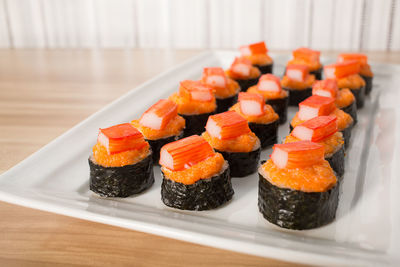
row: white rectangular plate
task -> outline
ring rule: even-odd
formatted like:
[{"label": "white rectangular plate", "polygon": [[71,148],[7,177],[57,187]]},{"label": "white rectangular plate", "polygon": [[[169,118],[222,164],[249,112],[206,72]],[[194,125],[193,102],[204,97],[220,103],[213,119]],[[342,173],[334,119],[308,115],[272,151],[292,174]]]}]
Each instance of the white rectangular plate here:
[{"label": "white rectangular plate", "polygon": [[[160,168],[155,167],[155,184],[147,191],[137,196],[124,199],[102,199],[90,192],[88,187],[89,169],[87,159],[96,140],[98,129],[138,118],[145,109],[161,98],[165,98],[178,88],[179,81],[186,79],[199,79],[203,66],[228,66],[237,53],[229,51],[218,51],[204,53],[173,69],[143,84],[112,103],[70,130],[28,158],[0,176],[0,199],[12,203],[94,221],[215,247],[266,257],[309,264],[374,265],[400,265],[400,176],[399,138],[400,113],[399,103],[400,65],[371,64],[375,73],[374,88],[371,96],[367,97],[365,107],[359,111],[359,121],[352,132],[351,144],[346,155],[346,172],[342,186],[336,220],[331,224],[314,230],[300,231],[284,230],[269,223],[260,214],[257,207],[258,175],[254,174],[246,178],[233,178],[235,194],[230,203],[216,210],[197,212],[174,210],[163,205],[160,198]],[[288,58],[276,56],[274,70],[275,74],[281,75]],[[288,132],[288,123],[279,127],[280,141]],[[272,150],[263,150],[261,158],[265,160]],[[297,109],[289,108],[288,120],[292,118]]]}]

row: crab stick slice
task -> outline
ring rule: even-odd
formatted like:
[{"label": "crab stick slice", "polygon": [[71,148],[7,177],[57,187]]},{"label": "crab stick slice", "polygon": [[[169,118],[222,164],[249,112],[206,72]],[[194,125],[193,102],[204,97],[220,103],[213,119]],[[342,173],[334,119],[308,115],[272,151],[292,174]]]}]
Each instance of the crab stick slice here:
[{"label": "crab stick slice", "polygon": [[318,51],[303,47],[297,49],[292,52],[293,57],[296,58],[301,59],[307,62],[319,62],[320,52]]},{"label": "crab stick slice", "polygon": [[282,169],[286,168],[290,169],[295,168],[302,168],[314,165],[319,163],[324,160],[324,149],[323,145],[316,143],[308,141],[301,141],[297,142],[281,144],[275,144],[271,156],[270,156],[273,162],[277,167]]},{"label": "crab stick slice", "polygon": [[338,128],[337,127],[336,116],[318,116],[303,123],[295,127],[291,133],[291,135],[301,140],[311,141],[316,142],[323,140],[337,132]]},{"label": "crab stick slice", "polygon": [[240,76],[246,77],[250,75],[250,70],[251,72],[252,65],[250,60],[243,58],[235,58],[235,59],[230,68],[232,72]]},{"label": "crab stick slice", "polygon": [[207,85],[221,88],[225,88],[227,84],[227,79],[225,73],[223,69],[219,67],[212,67],[208,68],[204,68],[203,71],[203,80]]},{"label": "crab stick slice", "polygon": [[335,108],[335,99],[333,98],[320,96],[316,95],[312,95],[312,96],[308,98],[300,103],[299,104],[299,109],[298,116],[300,120],[305,121],[313,118],[319,116],[329,115]]},{"label": "crab stick slice", "polygon": [[130,150],[134,150],[142,148],[146,143],[142,134],[129,123],[125,123],[102,129],[99,130],[98,138],[98,142],[106,148],[108,154],[110,155]]},{"label": "crab stick slice", "polygon": [[286,75],[289,79],[300,82],[304,82],[305,81],[307,76],[309,73],[308,67],[303,65],[293,64],[291,64],[286,67]]},{"label": "crab stick slice", "polygon": [[144,126],[156,130],[160,130],[164,129],[171,120],[177,116],[177,105],[170,100],[162,99],[152,106],[146,111],[144,113],[140,118],[139,123]]},{"label": "crab stick slice", "polygon": [[215,115],[209,116],[206,126],[206,131],[212,136],[221,140],[232,139],[244,134],[249,133],[250,129],[247,122],[244,118],[234,111],[228,111]]},{"label": "crab stick slice", "polygon": [[162,147],[160,153],[160,165],[174,171],[178,171],[186,169],[202,161],[215,154],[214,150],[212,148],[208,142],[203,138],[197,135],[193,135],[167,144]]},{"label": "crab stick slice", "polygon": [[326,80],[317,81],[313,84],[312,93],[313,95],[317,95],[321,96],[328,97],[336,98],[338,91],[338,85],[336,80],[332,79],[328,79]]},{"label": "crab stick slice", "polygon": [[260,91],[279,92],[282,90],[279,77],[276,76],[271,74],[265,74],[260,77],[260,78],[257,86]]},{"label": "crab stick slice", "polygon": [[268,50],[264,41],[260,42],[259,42],[243,46],[242,45],[239,49],[243,57],[244,56],[249,56],[257,54],[265,54],[269,51]]},{"label": "crab stick slice", "polygon": [[366,55],[361,53],[343,53],[338,56],[338,62],[342,62],[354,60],[357,60],[361,66],[365,65],[368,63],[368,59]]},{"label": "crab stick slice", "polygon": [[246,115],[253,116],[260,116],[264,114],[264,106],[265,102],[262,95],[260,94],[242,92],[240,93],[239,94],[239,103],[241,112]]},{"label": "crab stick slice", "polygon": [[349,60],[351,61],[347,61],[333,64],[325,66],[324,69],[324,73],[326,78],[329,79],[338,79],[355,74],[359,73],[360,67],[360,63],[356,60]]},{"label": "crab stick slice", "polygon": [[213,97],[213,93],[212,90],[213,89],[208,86],[203,84],[199,81],[185,80],[180,83],[180,93],[185,94],[189,94],[191,99],[204,102],[208,101],[212,101]]}]

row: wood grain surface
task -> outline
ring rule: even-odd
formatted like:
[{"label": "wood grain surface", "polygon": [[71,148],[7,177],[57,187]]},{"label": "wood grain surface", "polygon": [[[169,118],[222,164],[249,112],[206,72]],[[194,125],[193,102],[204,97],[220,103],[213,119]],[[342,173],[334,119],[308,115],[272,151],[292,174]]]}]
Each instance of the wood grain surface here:
[{"label": "wood grain surface", "polygon": [[[4,172],[73,126],[129,90],[157,74],[201,52],[200,50],[0,50],[0,173]],[[111,226],[54,214],[0,202],[0,266],[62,266],[66,265],[99,266],[265,266],[293,266],[289,263],[221,250]],[[400,53],[372,53],[369,58],[378,62],[400,63]]]}]

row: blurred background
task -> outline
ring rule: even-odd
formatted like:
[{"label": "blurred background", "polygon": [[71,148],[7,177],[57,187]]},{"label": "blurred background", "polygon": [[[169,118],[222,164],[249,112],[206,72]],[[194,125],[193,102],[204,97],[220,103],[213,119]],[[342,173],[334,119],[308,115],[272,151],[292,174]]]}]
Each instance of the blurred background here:
[{"label": "blurred background", "polygon": [[304,45],[315,49],[328,50],[400,51],[400,0],[245,0],[127,0],[0,0],[0,47],[5,48],[236,48],[240,45],[266,39],[267,46],[273,50],[293,49]]}]

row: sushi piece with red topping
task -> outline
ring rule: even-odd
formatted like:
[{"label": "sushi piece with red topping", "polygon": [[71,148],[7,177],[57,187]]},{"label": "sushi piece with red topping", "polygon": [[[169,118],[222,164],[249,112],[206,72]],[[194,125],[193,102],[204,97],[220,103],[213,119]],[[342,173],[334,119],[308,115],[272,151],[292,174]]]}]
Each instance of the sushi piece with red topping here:
[{"label": "sushi piece with red topping", "polygon": [[296,126],[291,133],[285,138],[284,143],[290,143],[300,141],[309,141],[316,142],[324,146],[325,155],[325,159],[329,162],[331,167],[335,171],[338,178],[342,177],[344,173],[344,141],[342,133],[338,132],[337,123],[337,118],[334,116],[318,116]]},{"label": "sushi piece with red topping", "polygon": [[179,116],[177,112],[178,106],[170,100],[166,99],[161,99],[142,114],[139,120],[134,120],[130,123],[141,132],[151,147],[153,155],[153,163],[158,164],[160,148],[168,143],[175,141],[183,137],[183,133],[185,126],[185,121],[183,117]]},{"label": "sushi piece with red topping", "polygon": [[309,70],[310,74],[314,75],[317,81],[322,79],[322,71],[323,67],[321,63],[320,62],[320,51],[318,51],[303,47],[297,49],[292,52],[293,59],[288,62],[288,64],[297,64],[307,66]]},{"label": "sushi piece with red topping", "polygon": [[264,99],[266,104],[270,105],[279,116],[279,120],[280,124],[285,123],[287,119],[287,110],[289,98],[288,97],[288,92],[282,89],[280,80],[277,76],[270,74],[265,74],[260,77],[258,84],[249,88],[246,92],[261,94]]},{"label": "sushi piece with red topping", "polygon": [[339,187],[336,176],[329,163],[324,158],[324,146],[320,144],[309,141],[300,141],[292,143],[278,144],[274,145],[272,154],[270,159],[263,163],[259,168],[259,182],[258,205],[260,212],[266,220],[280,227],[289,229],[298,230],[313,229],[327,224],[331,222],[335,219],[338,202]]},{"label": "sushi piece with red topping", "polygon": [[251,61],[252,65],[258,68],[262,74],[272,73],[273,71],[273,62],[272,58],[268,55],[268,50],[264,41],[247,45],[245,45],[240,47],[241,56]]},{"label": "sushi piece with red topping", "polygon": [[93,148],[93,154],[89,157],[90,177],[90,190],[103,197],[127,197],[141,192],[147,189],[154,183],[154,179],[152,161],[152,152],[149,145],[145,140],[141,133],[129,123],[122,124],[99,130],[97,143]]},{"label": "sushi piece with red topping", "polygon": [[185,119],[185,123],[184,136],[189,136],[195,134],[199,134],[203,132],[208,118],[211,115],[215,113],[217,108],[216,101],[212,88],[199,81],[185,80],[180,83],[179,91],[173,94],[168,98],[178,105],[177,113]]},{"label": "sushi piece with red topping", "polygon": [[337,119],[338,131],[342,132],[344,139],[346,149],[350,143],[351,131],[354,125],[354,121],[350,115],[339,109],[335,105],[335,99],[329,97],[325,97],[317,95],[313,95],[305,100],[299,104],[299,111],[295,115],[291,122],[290,127],[290,131],[292,131],[294,127],[310,119],[320,116],[329,116],[327,115],[335,116]]},{"label": "sushi piece with red topping", "polygon": [[250,129],[246,120],[235,111],[228,111],[226,112],[210,116],[206,126],[206,130],[202,135],[207,142],[228,161],[231,175],[233,177],[243,177],[255,172],[257,168],[261,150],[260,141],[254,133]]},{"label": "sushi piece with red topping", "polygon": [[353,119],[355,125],[357,122],[357,108],[354,96],[348,88],[344,88],[339,90],[336,80],[332,79],[328,79],[326,80],[318,81],[313,84],[312,94],[327,97],[331,97],[335,99],[335,103],[337,107],[350,115]]},{"label": "sushi piece with red topping", "polygon": [[270,105],[265,104],[263,97],[259,94],[255,94],[246,92],[241,92],[239,95],[239,102],[233,106],[229,109],[236,112],[247,120],[250,129],[259,139],[261,143],[261,148],[265,148],[271,146],[277,142],[277,134],[279,123],[279,116],[273,109]]},{"label": "sushi piece with red topping", "polygon": [[312,86],[315,81],[315,76],[309,73],[308,67],[303,65],[299,65],[289,64],[286,68],[286,72],[284,77],[282,79],[281,84],[283,88],[289,93],[289,105],[293,106],[297,106],[300,102],[304,100],[308,97],[312,95]]},{"label": "sushi piece with red topping", "polygon": [[360,69],[360,63],[356,60],[352,60],[328,65],[324,67],[324,72],[326,79],[334,79],[337,81],[339,89],[344,88],[349,88],[355,97],[356,101],[357,108],[362,108],[364,104],[365,94],[365,82],[358,73],[359,73]]},{"label": "sushi piece with red topping", "polygon": [[252,64],[250,60],[242,57],[240,58],[236,58],[230,67],[226,72],[228,76],[229,77],[234,80],[240,85],[241,91],[247,91],[248,88],[256,84],[257,84],[259,78],[261,74],[260,70],[256,67],[252,66]]},{"label": "sushi piece with red topping", "polygon": [[371,92],[372,88],[372,82],[374,75],[369,64],[368,63],[368,58],[365,54],[357,53],[343,53],[338,56],[338,62],[343,62],[352,60],[356,60],[358,61],[360,65],[360,69],[359,73],[360,75],[364,80],[366,84],[365,90],[365,94],[367,95]]},{"label": "sushi piece with red topping", "polygon": [[216,113],[220,113],[228,110],[237,100],[238,93],[240,92],[240,87],[238,83],[232,79],[227,76],[222,68],[218,67],[203,68],[203,73],[201,81],[205,84],[213,89],[215,94],[217,107]]},{"label": "sushi piece with red topping", "polygon": [[165,145],[161,148],[160,159],[161,171],[163,178],[161,189],[161,197],[164,204],[173,208],[185,210],[207,210],[216,208],[229,201],[232,197],[234,193],[231,183],[228,164],[220,153],[216,153],[205,139],[197,135],[193,135]]}]

